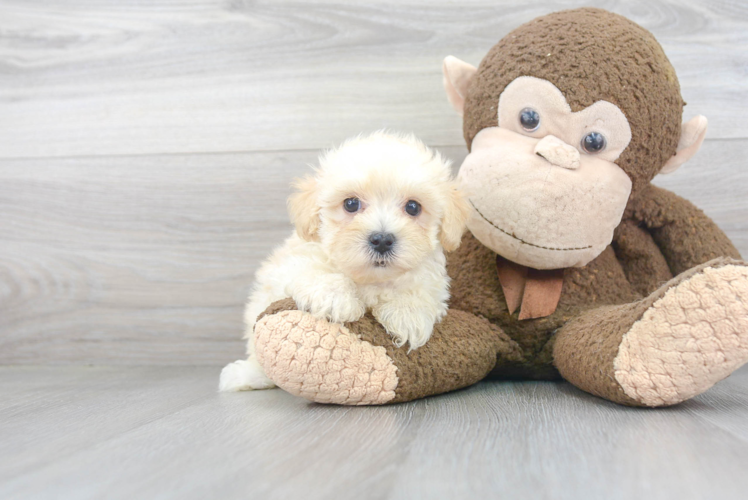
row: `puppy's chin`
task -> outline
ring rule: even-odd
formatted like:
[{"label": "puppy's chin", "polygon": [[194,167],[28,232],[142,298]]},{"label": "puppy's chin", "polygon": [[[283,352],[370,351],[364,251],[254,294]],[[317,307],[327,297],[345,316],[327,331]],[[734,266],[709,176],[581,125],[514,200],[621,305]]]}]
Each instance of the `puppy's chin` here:
[{"label": "puppy's chin", "polygon": [[374,259],[368,260],[364,263],[345,270],[348,275],[356,282],[361,284],[386,282],[395,279],[409,270],[399,265],[396,259],[388,258],[390,259],[383,258],[381,259]]}]

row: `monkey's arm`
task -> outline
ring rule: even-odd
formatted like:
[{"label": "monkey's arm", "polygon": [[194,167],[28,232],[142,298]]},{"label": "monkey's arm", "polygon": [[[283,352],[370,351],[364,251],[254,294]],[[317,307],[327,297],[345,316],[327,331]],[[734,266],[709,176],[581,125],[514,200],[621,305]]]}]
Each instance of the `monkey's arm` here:
[{"label": "monkey's arm", "polygon": [[633,208],[633,218],[644,223],[664,256],[673,274],[676,275],[718,257],[729,257],[740,259],[740,254],[724,232],[707,216],[693,204],[669,191],[654,186],[650,186],[638,196]]}]

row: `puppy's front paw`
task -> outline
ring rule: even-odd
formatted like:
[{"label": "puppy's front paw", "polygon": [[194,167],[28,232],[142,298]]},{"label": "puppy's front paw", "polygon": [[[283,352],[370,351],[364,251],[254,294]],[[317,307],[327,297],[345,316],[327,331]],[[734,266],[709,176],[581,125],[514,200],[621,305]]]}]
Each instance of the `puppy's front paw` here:
[{"label": "puppy's front paw", "polygon": [[393,338],[396,346],[400,347],[408,341],[410,350],[417,349],[426,343],[432,334],[436,316],[427,311],[397,304],[396,302],[388,302],[377,307],[371,312]]},{"label": "puppy's front paw", "polygon": [[258,389],[267,389],[275,387],[275,384],[267,377],[262,368],[254,357],[251,357],[247,360],[239,360],[225,366],[221,372],[219,384],[219,391],[224,392],[231,392]]},{"label": "puppy's front paw", "polygon": [[292,296],[301,310],[305,310],[318,317],[327,319],[334,323],[341,323],[357,321],[364,315],[366,308],[363,302],[357,297],[355,285],[350,279],[336,275],[321,276],[307,286],[300,286],[293,292]]}]

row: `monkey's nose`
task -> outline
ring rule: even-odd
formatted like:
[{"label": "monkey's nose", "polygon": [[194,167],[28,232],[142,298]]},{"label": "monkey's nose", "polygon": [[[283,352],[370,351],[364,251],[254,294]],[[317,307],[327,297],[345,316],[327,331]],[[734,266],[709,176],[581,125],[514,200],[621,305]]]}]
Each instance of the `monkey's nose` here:
[{"label": "monkey's nose", "polygon": [[372,233],[369,237],[369,244],[372,249],[376,252],[380,254],[385,254],[392,251],[393,245],[396,239],[394,235],[390,233],[376,232],[378,233]]},{"label": "monkey's nose", "polygon": [[547,135],[535,145],[534,153],[543,158],[553,165],[569,169],[577,169],[580,165],[580,154],[578,150],[553,135]]}]

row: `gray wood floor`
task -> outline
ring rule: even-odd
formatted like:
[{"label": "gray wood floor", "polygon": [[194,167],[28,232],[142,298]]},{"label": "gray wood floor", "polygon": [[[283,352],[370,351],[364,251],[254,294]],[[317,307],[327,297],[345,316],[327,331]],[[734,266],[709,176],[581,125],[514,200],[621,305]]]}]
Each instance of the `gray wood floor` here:
[{"label": "gray wood floor", "polygon": [[402,405],[355,408],[315,405],[278,390],[224,394],[215,392],[217,369],[204,367],[0,367],[0,499],[62,498],[67,499],[236,498],[385,499],[484,498],[615,499],[745,499],[748,488],[748,371],[744,368],[703,395],[674,408],[657,410],[625,408],[587,395],[562,382],[484,382],[466,390]]},{"label": "gray wood floor", "polygon": [[[584,394],[564,383],[482,383],[464,391],[388,408],[347,408],[313,405],[278,390],[254,393],[217,394],[219,366],[242,355],[241,309],[258,262],[289,233],[285,203],[290,179],[308,170],[320,151],[351,135],[384,127],[415,133],[459,163],[465,154],[460,121],[442,94],[441,59],[449,53],[475,64],[498,39],[518,25],[544,13],[592,3],[585,0],[413,0],[406,2],[171,0],[0,0],[0,366],[0,428],[0,499],[76,498],[611,498],[746,498],[748,493],[748,369],[743,369],[702,396],[672,409],[652,411],[620,407]],[[655,182],[692,200],[719,223],[745,256],[748,250],[748,84],[748,3],[741,0],[598,0],[594,5],[622,13],[656,34],[679,74],[688,117],[704,113],[711,122],[704,148],[690,164]]]}]

